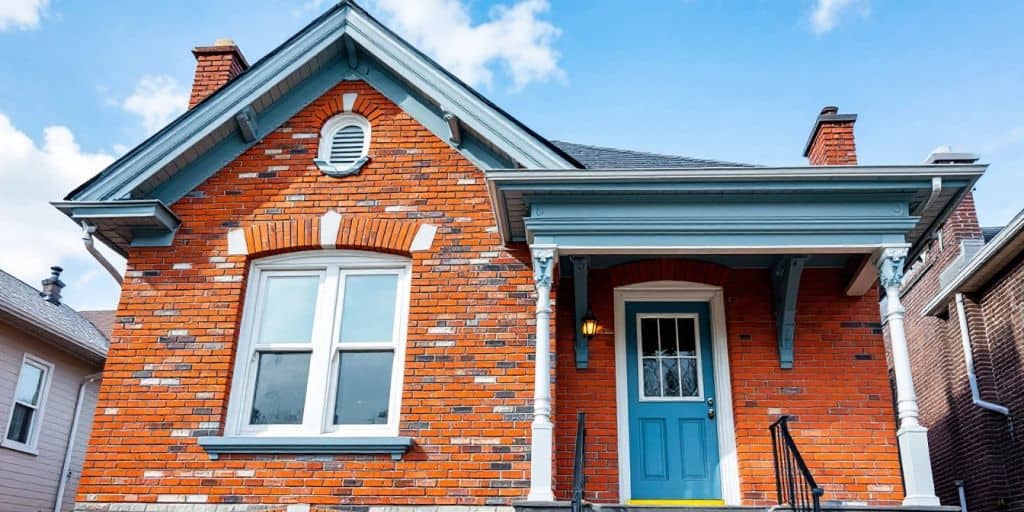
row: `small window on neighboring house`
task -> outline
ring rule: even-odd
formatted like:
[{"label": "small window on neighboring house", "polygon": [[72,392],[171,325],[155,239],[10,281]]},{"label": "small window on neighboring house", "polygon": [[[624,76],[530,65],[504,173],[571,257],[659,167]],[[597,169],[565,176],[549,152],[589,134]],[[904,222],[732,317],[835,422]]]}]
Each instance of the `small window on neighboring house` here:
[{"label": "small window on neighboring house", "polygon": [[231,401],[228,433],[242,435],[397,435],[407,305],[409,292],[409,259],[396,256],[355,251],[320,251],[313,253],[273,257],[254,263],[249,283],[253,283],[246,301]]},{"label": "small window on neighboring house", "polygon": [[330,119],[323,125],[318,151],[318,157],[315,161],[320,170],[326,174],[333,176],[343,176],[358,173],[362,166],[369,160],[368,155],[370,139],[370,126],[366,119],[356,114],[344,113]]},{"label": "small window on neighboring house", "polygon": [[4,440],[2,445],[6,447],[34,453],[37,444],[42,415],[50,380],[53,365],[26,353],[23,359],[16,385],[9,418]]}]

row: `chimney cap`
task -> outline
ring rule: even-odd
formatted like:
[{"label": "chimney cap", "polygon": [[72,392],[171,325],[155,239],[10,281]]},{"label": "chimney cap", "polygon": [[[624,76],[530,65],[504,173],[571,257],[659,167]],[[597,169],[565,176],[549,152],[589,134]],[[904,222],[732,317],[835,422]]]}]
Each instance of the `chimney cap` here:
[{"label": "chimney cap", "polygon": [[943,164],[947,165],[952,164],[972,164],[976,162],[980,159],[980,155],[972,153],[954,152],[950,145],[940,145],[931,152],[925,160],[924,164]]},{"label": "chimney cap", "polygon": [[215,41],[214,46],[237,46],[233,40],[229,38],[219,38]]},{"label": "chimney cap", "polygon": [[821,109],[819,116],[816,118],[815,123],[807,140],[803,153],[803,157],[808,157],[812,146],[822,124],[827,123],[832,123],[855,122],[857,118],[857,114],[838,114],[838,106],[828,105]]},{"label": "chimney cap", "polygon": [[249,63],[237,45],[232,39],[226,38],[219,38],[211,45],[197,46],[191,51],[197,60],[204,55],[218,55],[233,54],[234,58],[241,64],[243,70],[249,68]]}]

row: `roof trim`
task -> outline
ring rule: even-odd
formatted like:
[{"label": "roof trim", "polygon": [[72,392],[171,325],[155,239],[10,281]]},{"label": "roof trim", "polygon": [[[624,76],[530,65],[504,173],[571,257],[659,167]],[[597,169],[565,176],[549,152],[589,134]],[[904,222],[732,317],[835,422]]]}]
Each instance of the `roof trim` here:
[{"label": "roof trim", "polygon": [[1024,251],[1024,210],[1022,210],[988,243],[971,259],[950,283],[936,294],[921,310],[924,315],[932,316],[944,313],[947,309],[949,300],[957,293],[966,291],[970,292],[978,290],[992,278],[994,274],[1002,269]]},{"label": "roof trim", "polygon": [[377,59],[457,116],[464,123],[525,167],[558,168],[578,167],[579,163],[500,109],[386,28],[351,0],[343,0],[311,23],[225,86],[198,104],[69,194],[67,200],[118,200],[132,197],[137,187],[222,126],[233,121],[233,117],[321,52],[337,44],[346,34]]}]

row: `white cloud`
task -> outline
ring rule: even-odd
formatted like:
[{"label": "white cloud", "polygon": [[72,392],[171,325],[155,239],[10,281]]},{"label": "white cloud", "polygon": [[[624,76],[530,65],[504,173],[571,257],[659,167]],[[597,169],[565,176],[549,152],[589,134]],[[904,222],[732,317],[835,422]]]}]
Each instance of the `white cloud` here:
[{"label": "white cloud", "polygon": [[869,12],[869,7],[866,0],[816,0],[815,6],[810,16],[811,29],[814,33],[819,35],[824,34],[834,29],[840,22],[840,17],[852,12],[861,16],[867,16]]},{"label": "white cloud", "polygon": [[188,91],[172,77],[164,75],[157,76],[146,76],[141,79],[132,94],[123,100],[121,108],[140,117],[144,128],[150,134],[158,130],[180,114],[185,111],[188,103]]},{"label": "white cloud", "polygon": [[[40,145],[15,127],[7,116],[0,114],[0,183],[0,227],[0,268],[37,287],[40,279],[47,277],[49,265],[60,264],[65,267],[65,282],[71,283],[65,293],[71,304],[83,309],[112,307],[117,297],[116,283],[100,269],[83,248],[79,229],[67,218],[50,205],[49,201],[61,199],[72,188],[83,182],[113,161],[109,154],[82,152],[68,127],[54,126],[45,128]],[[115,256],[112,260],[124,263]]]},{"label": "white cloud", "polygon": [[521,0],[511,5],[498,5],[491,8],[488,21],[474,25],[467,7],[458,0],[421,0],[414,2],[403,0],[377,0],[376,5],[383,14],[387,24],[411,43],[431,56],[463,80],[472,85],[491,85],[493,78],[492,66],[497,65],[507,71],[513,82],[512,90],[518,90],[530,83],[564,78],[564,72],[559,66],[559,54],[553,47],[554,40],[560,35],[560,30],[551,23],[538,17],[549,10],[548,0]]},{"label": "white cloud", "polygon": [[38,27],[44,10],[49,2],[49,0],[2,0],[0,3],[0,31],[6,30],[10,28],[31,29]]}]

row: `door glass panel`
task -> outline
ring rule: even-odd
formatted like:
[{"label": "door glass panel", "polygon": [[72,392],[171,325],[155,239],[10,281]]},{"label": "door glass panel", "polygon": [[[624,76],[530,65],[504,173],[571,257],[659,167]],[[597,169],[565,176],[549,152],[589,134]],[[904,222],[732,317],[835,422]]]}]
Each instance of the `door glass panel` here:
[{"label": "door glass panel", "polygon": [[388,419],[393,357],[393,351],[376,351],[372,352],[342,352],[340,358],[337,393],[334,415],[334,424],[386,424]]},{"label": "door glass panel", "polygon": [[675,356],[678,352],[677,348],[676,333],[676,319],[672,318],[663,318],[658,320],[659,326],[659,333],[662,355],[667,356]]},{"label": "door glass panel", "polygon": [[258,343],[307,343],[311,340],[319,280],[319,276],[271,276],[266,279],[266,296],[261,316]]},{"label": "door glass panel", "polygon": [[32,405],[38,405],[39,395],[44,374],[44,370],[36,365],[26,363],[22,365],[15,394],[15,400]]},{"label": "door glass panel", "polygon": [[252,408],[250,416],[250,425],[278,424],[301,424],[303,415],[310,358],[309,352],[264,352],[259,354],[258,367]]},{"label": "door glass panel", "polygon": [[661,380],[659,368],[659,363],[657,358],[643,358],[643,376],[644,396],[649,397],[657,397],[661,396]]},{"label": "door glass panel", "polygon": [[680,384],[678,358],[664,358],[661,360],[662,368],[662,382],[663,396],[670,397],[680,397]]},{"label": "door glass panel", "polygon": [[344,297],[341,315],[341,323],[340,342],[351,342],[392,341],[394,326],[398,276],[394,274],[383,274],[379,275],[350,275],[345,277]]},{"label": "door glass panel", "polygon": [[682,356],[696,356],[696,333],[695,319],[691,318],[678,318],[679,348]]},{"label": "door glass panel", "polygon": [[642,318],[640,321],[641,332],[642,352],[643,356],[654,356],[658,354],[659,350],[658,328],[657,319],[651,318]]},{"label": "door glass panel", "polygon": [[681,387],[681,392],[682,396],[699,396],[698,390],[697,367],[697,359],[693,358],[680,358]]}]

